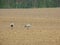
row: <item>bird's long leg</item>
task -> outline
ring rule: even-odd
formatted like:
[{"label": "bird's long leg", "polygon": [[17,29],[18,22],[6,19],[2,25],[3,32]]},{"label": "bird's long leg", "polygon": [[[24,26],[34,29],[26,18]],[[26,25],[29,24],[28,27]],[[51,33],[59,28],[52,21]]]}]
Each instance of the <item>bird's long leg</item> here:
[{"label": "bird's long leg", "polygon": [[11,30],[13,30],[13,27],[11,27]]},{"label": "bird's long leg", "polygon": [[29,27],[27,27],[27,30],[29,30]]}]

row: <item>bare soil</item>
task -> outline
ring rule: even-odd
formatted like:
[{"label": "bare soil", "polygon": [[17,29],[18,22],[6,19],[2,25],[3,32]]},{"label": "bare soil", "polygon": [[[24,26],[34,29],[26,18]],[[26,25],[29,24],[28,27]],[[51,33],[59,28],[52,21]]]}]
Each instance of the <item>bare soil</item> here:
[{"label": "bare soil", "polygon": [[[60,8],[40,8],[38,9],[0,9],[0,45],[60,45]],[[32,25],[32,26],[28,31],[24,26],[25,24],[29,24],[28,23]],[[10,24],[11,23],[13,22],[15,24],[13,28],[14,29],[11,29]]]}]

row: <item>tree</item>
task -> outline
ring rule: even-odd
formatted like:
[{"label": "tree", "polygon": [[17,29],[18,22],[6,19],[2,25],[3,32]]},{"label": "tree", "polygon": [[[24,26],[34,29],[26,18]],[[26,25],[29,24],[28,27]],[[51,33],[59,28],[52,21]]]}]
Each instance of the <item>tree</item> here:
[{"label": "tree", "polygon": [[53,7],[60,7],[60,0],[0,0],[0,8],[45,8],[48,7],[46,8]]}]

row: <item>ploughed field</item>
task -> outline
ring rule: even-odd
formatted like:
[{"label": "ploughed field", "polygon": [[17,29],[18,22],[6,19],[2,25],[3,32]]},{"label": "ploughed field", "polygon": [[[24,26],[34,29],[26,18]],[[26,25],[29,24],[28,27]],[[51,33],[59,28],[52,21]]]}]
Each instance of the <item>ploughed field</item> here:
[{"label": "ploughed field", "polygon": [[[0,45],[60,45],[60,8],[41,8],[39,9],[0,9]],[[28,31],[26,27],[23,26],[26,24],[31,24],[32,25],[29,29]],[[13,21],[14,25],[13,29],[11,29],[10,25]]]}]

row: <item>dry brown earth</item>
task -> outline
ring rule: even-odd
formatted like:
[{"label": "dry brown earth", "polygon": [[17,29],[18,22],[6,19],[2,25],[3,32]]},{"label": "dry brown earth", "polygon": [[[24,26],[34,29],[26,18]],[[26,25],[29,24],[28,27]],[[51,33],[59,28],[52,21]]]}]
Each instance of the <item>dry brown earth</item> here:
[{"label": "dry brown earth", "polygon": [[[60,8],[41,8],[39,9],[0,9],[0,45],[60,45]],[[28,24],[29,23],[33,26],[28,30],[23,26],[26,24]],[[13,22],[15,24],[13,30],[11,30],[10,23]]]}]

